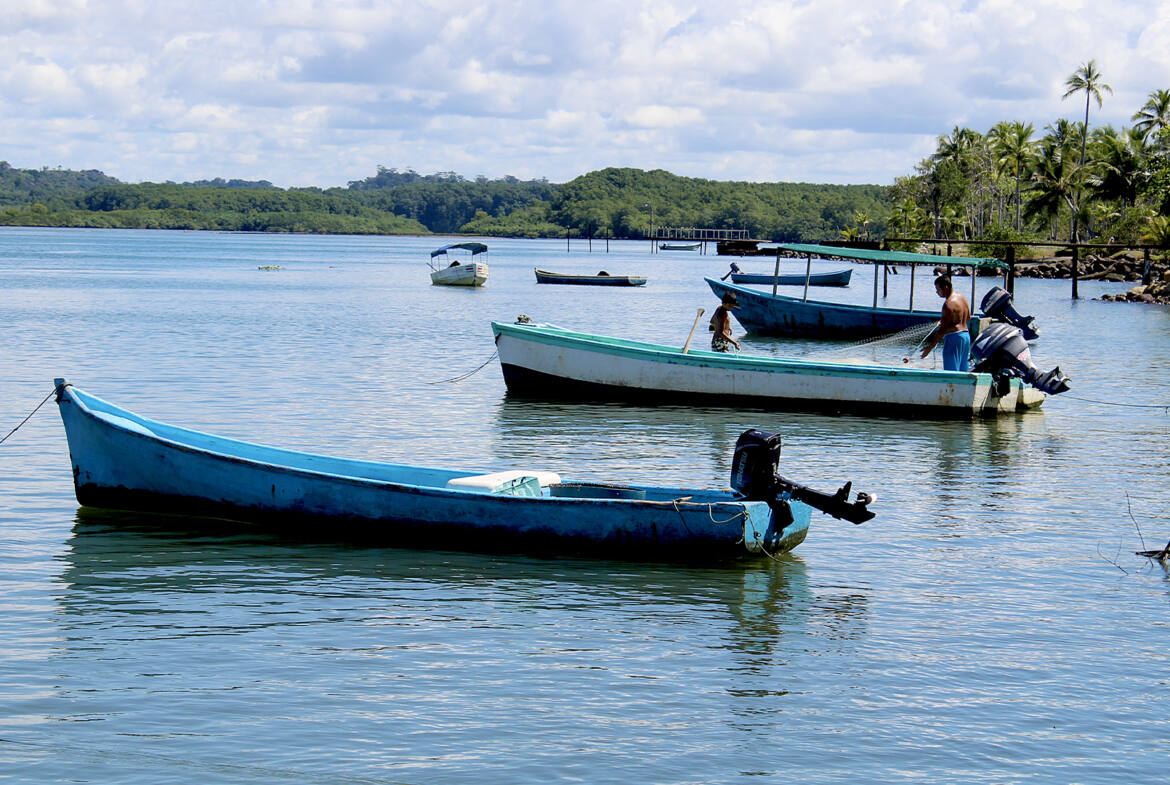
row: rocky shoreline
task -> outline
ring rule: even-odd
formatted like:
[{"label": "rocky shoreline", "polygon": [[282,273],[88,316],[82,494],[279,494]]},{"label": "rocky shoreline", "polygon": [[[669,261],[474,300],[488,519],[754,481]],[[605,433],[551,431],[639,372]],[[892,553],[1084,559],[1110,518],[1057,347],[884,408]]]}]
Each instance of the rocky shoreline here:
[{"label": "rocky shoreline", "polygon": [[[1112,282],[1135,282],[1139,284],[1124,293],[1102,295],[1099,299],[1106,301],[1170,304],[1170,263],[1163,259],[1151,258],[1151,284],[1141,285],[1145,264],[1144,255],[1131,252],[1123,252],[1109,256],[1089,255],[1079,261],[1078,280],[1098,280]],[[1042,259],[1017,262],[1015,273],[1018,278],[1071,279],[1071,257],[1050,257]],[[937,273],[945,272],[945,267],[935,267]],[[954,269],[955,274],[966,274],[958,269]]]}]

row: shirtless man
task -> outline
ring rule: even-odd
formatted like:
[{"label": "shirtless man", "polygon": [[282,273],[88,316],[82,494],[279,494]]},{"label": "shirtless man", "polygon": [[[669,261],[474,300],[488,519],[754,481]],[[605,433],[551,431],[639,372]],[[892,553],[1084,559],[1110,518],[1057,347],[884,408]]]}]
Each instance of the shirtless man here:
[{"label": "shirtless man", "polygon": [[971,314],[970,306],[965,298],[959,293],[954,291],[951,279],[945,275],[941,275],[935,279],[936,292],[944,299],[940,319],[921,355],[924,359],[941,340],[943,347],[943,366],[945,370],[969,371],[970,342],[969,321]]},{"label": "shirtless man", "polygon": [[711,350],[718,352],[729,352],[729,344],[734,344],[738,352],[741,348],[740,344],[732,337],[730,313],[737,303],[737,296],[732,292],[728,292],[722,296],[722,303],[713,315],[710,321],[710,328],[713,332],[711,340]]}]

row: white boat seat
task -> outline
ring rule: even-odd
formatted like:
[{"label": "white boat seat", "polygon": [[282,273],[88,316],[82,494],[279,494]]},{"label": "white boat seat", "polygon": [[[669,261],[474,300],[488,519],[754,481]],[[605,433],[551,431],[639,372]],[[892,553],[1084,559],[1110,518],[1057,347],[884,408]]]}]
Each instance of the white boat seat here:
[{"label": "white boat seat", "polygon": [[562,482],[560,476],[556,472],[540,471],[507,470],[498,472],[450,479],[446,484],[448,488],[486,493],[499,493],[515,495],[528,495],[519,489],[534,480],[538,488]]}]

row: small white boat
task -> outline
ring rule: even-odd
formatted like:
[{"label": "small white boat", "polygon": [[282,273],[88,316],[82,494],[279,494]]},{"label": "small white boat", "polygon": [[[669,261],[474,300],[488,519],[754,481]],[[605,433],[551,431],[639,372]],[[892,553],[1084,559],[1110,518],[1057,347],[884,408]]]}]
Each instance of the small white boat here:
[{"label": "small white boat", "polygon": [[[480,287],[486,283],[490,271],[486,262],[476,260],[477,255],[486,254],[488,248],[484,243],[466,242],[446,245],[431,252],[431,259],[428,263],[432,271],[431,276],[432,284],[439,285]],[[450,252],[455,250],[470,252],[471,257],[469,261],[452,260],[447,266],[442,266],[441,262],[447,259]]]}]

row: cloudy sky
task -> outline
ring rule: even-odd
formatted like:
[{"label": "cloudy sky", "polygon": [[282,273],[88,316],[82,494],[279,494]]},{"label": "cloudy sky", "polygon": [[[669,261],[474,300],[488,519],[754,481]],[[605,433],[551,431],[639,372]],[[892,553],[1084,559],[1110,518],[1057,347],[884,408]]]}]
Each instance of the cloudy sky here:
[{"label": "cloudy sky", "polygon": [[0,158],[19,168],[99,169],[126,182],[220,178],[267,179],[280,186],[335,186],[374,174],[377,166],[564,181],[601,167],[628,166],[720,180],[889,183],[933,150],[936,138],[959,123],[983,131],[1002,119],[1045,124],[1083,113],[1083,99],[1061,100],[1066,77],[1093,58],[1113,91],[1091,122],[1125,125],[1153,89],[1170,88],[1170,0],[706,0],[479,0],[0,0]]}]

